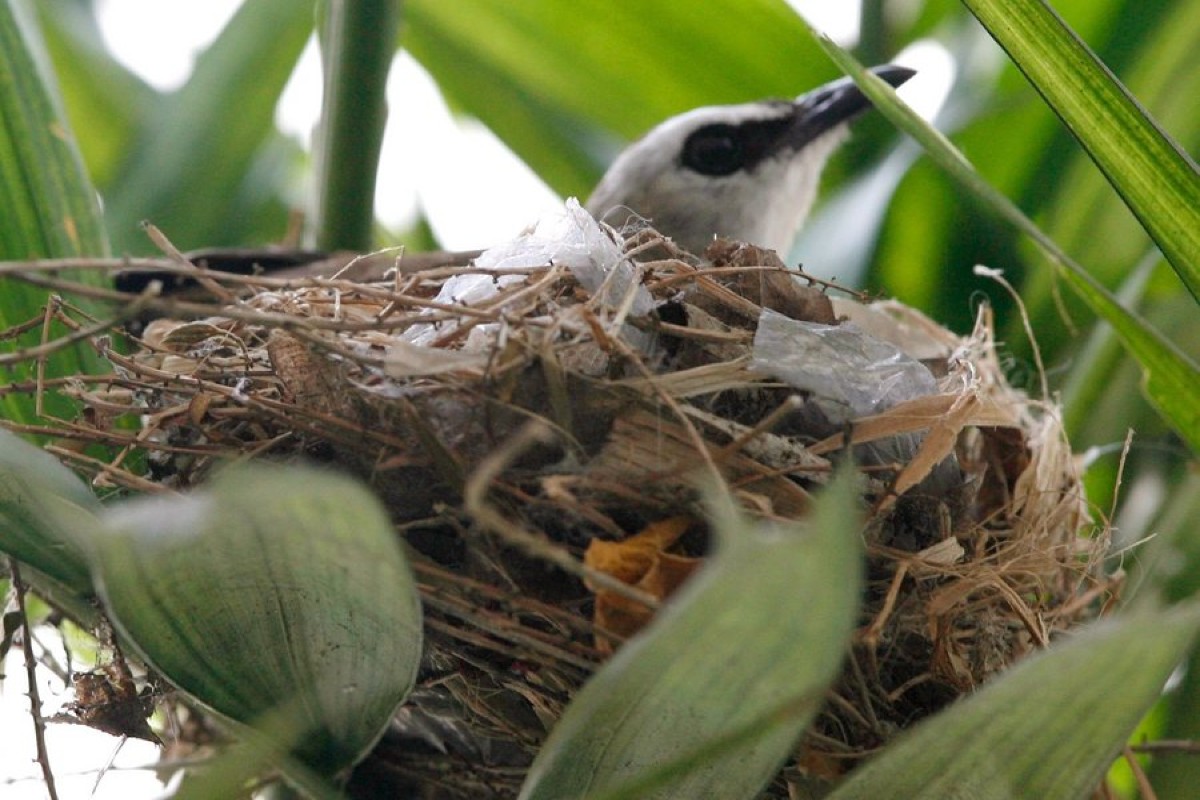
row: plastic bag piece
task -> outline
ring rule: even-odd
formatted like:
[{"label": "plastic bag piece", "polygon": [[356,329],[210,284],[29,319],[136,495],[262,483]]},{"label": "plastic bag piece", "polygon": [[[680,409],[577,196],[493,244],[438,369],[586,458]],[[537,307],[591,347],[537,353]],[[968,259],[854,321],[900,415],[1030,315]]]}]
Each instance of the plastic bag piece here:
[{"label": "plastic bag piece", "polygon": [[[771,376],[810,395],[807,412],[814,436],[828,436],[855,419],[880,413],[903,402],[938,393],[937,381],[926,366],[892,344],[869,334],[852,323],[832,325],[796,320],[766,308],[760,315],[753,349],[752,370]],[[856,461],[872,466],[901,465],[911,462],[925,436],[919,433],[904,433],[855,447]],[[962,483],[962,475],[953,454],[938,464],[920,485],[920,494],[944,496]]]},{"label": "plastic bag piece", "polygon": [[831,423],[841,425],[855,418],[879,413],[902,402],[937,393],[937,382],[928,368],[893,345],[867,334],[852,323],[830,325],[796,320],[765,308],[759,318],[754,344],[752,369],[773,376],[795,388],[812,394]]},{"label": "plastic bag piece", "polygon": [[[487,301],[500,291],[527,279],[521,274],[488,274],[494,271],[528,269],[554,264],[566,267],[585,290],[597,297],[602,305],[615,310],[625,304],[627,295],[632,292],[628,310],[633,317],[648,315],[654,307],[654,299],[645,287],[637,284],[638,275],[633,264],[624,257],[620,244],[573,198],[569,198],[561,212],[545,216],[533,228],[506,242],[485,250],[473,263],[481,272],[454,276],[444,283],[435,301],[442,304],[471,306]],[[452,323],[443,323],[439,326],[418,325],[408,329],[403,338],[411,344],[428,345],[451,330]],[[648,342],[632,342],[640,348]]]}]

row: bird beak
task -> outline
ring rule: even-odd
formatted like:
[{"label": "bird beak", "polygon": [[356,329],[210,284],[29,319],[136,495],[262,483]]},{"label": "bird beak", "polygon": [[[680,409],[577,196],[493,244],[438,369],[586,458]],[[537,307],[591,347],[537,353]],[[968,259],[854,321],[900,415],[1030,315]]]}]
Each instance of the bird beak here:
[{"label": "bird beak", "polygon": [[[793,123],[786,136],[786,145],[798,149],[840,124],[849,121],[870,107],[870,101],[849,77],[844,77],[812,90],[794,100],[795,115]],[[874,66],[869,71],[893,87],[899,87],[915,74],[915,70],[895,65]]]}]

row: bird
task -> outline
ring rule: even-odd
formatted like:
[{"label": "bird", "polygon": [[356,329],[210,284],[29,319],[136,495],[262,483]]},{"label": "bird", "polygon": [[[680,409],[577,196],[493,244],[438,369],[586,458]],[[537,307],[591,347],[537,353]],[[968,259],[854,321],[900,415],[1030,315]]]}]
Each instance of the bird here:
[{"label": "bird", "polygon": [[[622,151],[610,166],[587,201],[586,208],[592,215],[619,226],[632,218],[645,218],[658,231],[686,250],[700,255],[715,236],[739,240],[786,255],[816,197],[820,176],[829,157],[847,137],[849,122],[871,106],[869,100],[848,77],[825,84],[792,100],[773,100],[698,108],[665,120]],[[916,74],[914,70],[891,64],[871,68],[871,72],[895,88]]]},{"label": "bird", "polygon": [[[742,241],[786,255],[816,197],[820,176],[829,157],[847,137],[849,123],[870,107],[870,100],[845,76],[790,100],[780,99],[696,108],[665,120],[624,149],[603,175],[585,204],[590,214],[618,227],[633,219],[647,220],[657,231],[688,251],[699,255],[716,236]],[[397,258],[391,253],[364,256],[278,249],[209,249],[185,254],[191,262],[209,269],[244,274],[268,272],[274,277],[289,279],[333,275],[357,281],[379,280],[387,270],[397,268]],[[151,269],[138,268],[115,274],[115,285],[121,291],[138,293],[156,279],[172,292],[186,291],[194,283]],[[412,273],[435,266],[465,265],[481,252],[474,251],[405,254],[398,269]],[[916,74],[912,69],[888,63],[869,70],[895,88]]]}]

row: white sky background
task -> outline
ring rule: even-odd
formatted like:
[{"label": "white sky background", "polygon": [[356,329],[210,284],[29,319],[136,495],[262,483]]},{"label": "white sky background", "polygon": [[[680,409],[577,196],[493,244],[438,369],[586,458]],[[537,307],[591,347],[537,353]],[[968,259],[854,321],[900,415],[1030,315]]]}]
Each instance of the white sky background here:
[{"label": "white sky background", "polygon": [[[418,207],[423,208],[437,236],[451,250],[483,247],[508,239],[548,210],[561,206],[559,198],[480,123],[453,119],[431,79],[408,55],[400,55],[387,88],[390,104],[409,109],[409,118],[421,118],[421,125],[388,126],[381,162],[376,211],[387,226],[400,230],[415,221]],[[116,57],[158,89],[169,90],[181,85],[190,73],[194,55],[210,43],[241,2],[236,0],[100,0],[101,28]],[[134,741],[123,746],[114,765],[97,784],[97,774],[112,758],[119,744],[113,737],[82,727],[52,724],[48,733],[51,759],[61,799],[125,800],[158,796],[162,786],[147,768],[159,757],[153,745]],[[5,665],[6,679],[0,692],[0,797],[10,800],[45,798],[34,747],[21,652],[12,652]],[[320,71],[315,44],[311,41],[277,111],[279,128],[308,144],[320,107]],[[949,87],[952,65],[944,51],[932,44],[915,46],[893,59],[920,71],[902,93],[925,116],[933,115]],[[852,43],[857,34],[859,4],[790,0],[809,20],[844,44]],[[70,698],[47,670],[38,670],[45,714],[56,714]]]}]

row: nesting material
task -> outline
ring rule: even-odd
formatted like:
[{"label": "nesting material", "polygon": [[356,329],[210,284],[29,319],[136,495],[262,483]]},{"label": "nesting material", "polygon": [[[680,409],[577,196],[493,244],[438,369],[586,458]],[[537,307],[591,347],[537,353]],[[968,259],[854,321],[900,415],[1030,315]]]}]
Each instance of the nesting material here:
[{"label": "nesting material", "polygon": [[1094,613],[1108,588],[1099,566],[1107,541],[1092,530],[1078,475],[1054,407],[1007,386],[998,363],[986,308],[969,336],[959,337],[897,302],[868,303],[786,269],[772,252],[718,239],[702,257],[677,251],[648,229],[621,237],[571,202],[561,214],[467,266],[431,269],[372,284],[322,279],[282,290],[264,281],[233,307],[201,320],[152,322],[133,356],[111,355],[120,388],[80,391],[79,398],[110,416],[123,405],[141,416],[155,482],[177,488],[196,484],[217,461],[235,457],[305,457],[339,464],[365,478],[384,498],[415,560],[427,614],[428,651],[422,684],[361,772],[364,782],[387,775],[445,796],[508,796],[576,686],[651,613],[636,598],[664,599],[704,559],[708,536],[698,489],[718,473],[750,512],[769,517],[803,519],[836,460],[851,450],[864,475],[868,586],[844,678],[773,790],[783,796],[795,774],[834,779],[897,734]]}]

